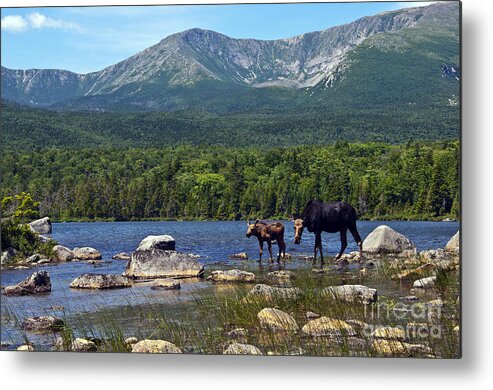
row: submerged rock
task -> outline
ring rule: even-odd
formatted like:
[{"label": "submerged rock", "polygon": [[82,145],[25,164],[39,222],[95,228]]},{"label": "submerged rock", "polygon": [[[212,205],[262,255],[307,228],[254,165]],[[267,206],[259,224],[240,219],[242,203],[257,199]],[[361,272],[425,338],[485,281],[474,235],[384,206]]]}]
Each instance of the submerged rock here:
[{"label": "submerged rock", "polygon": [[296,299],[301,296],[302,292],[299,288],[291,287],[275,287],[263,284],[258,284],[250,290],[247,295],[244,299],[247,301],[259,301],[270,302],[278,300]]},{"label": "submerged rock", "polygon": [[54,256],[57,261],[70,261],[74,259],[74,252],[68,248],[64,246],[60,245],[54,245],[53,250]]},{"label": "submerged rock", "polygon": [[150,235],[143,239],[138,246],[137,251],[151,250],[155,249],[164,250],[175,250],[175,246],[176,244],[175,240],[172,236],[168,235],[160,235],[156,236],[154,235]]},{"label": "submerged rock", "polygon": [[252,345],[246,344],[237,343],[235,342],[228,346],[228,348],[224,350],[223,354],[228,355],[263,355],[262,351],[258,348],[257,347]]},{"label": "submerged rock", "polygon": [[212,271],[211,275],[206,279],[215,282],[244,282],[248,283],[255,282],[256,277],[254,273],[241,270],[234,269],[232,270],[225,270],[227,271],[220,270]]},{"label": "submerged rock", "polygon": [[52,231],[52,227],[51,222],[49,217],[45,217],[40,219],[33,221],[29,223],[29,226],[32,232],[39,234],[50,234]]},{"label": "submerged rock", "polygon": [[70,288],[87,289],[105,289],[122,288],[131,287],[131,284],[126,277],[120,275],[102,274],[95,274],[89,273],[81,275],[72,281],[69,286]]},{"label": "submerged rock", "polygon": [[144,279],[176,277],[176,278],[197,277],[202,276],[205,268],[196,260],[194,256],[185,253],[168,250],[152,249],[150,250],[137,250],[132,254],[131,259],[128,263],[123,275],[135,279]]},{"label": "submerged rock", "polygon": [[302,332],[308,335],[313,336],[326,336],[330,337],[349,336],[353,336],[357,334],[352,327],[344,321],[338,319],[334,319],[327,317],[321,317],[310,321],[302,328]]},{"label": "submerged rock", "polygon": [[118,253],[113,256],[112,255],[112,259],[121,260],[127,260],[127,261],[131,259],[131,255],[125,252],[121,252],[119,253]]},{"label": "submerged rock", "polygon": [[51,283],[50,274],[46,271],[42,270],[34,273],[30,276],[21,282],[14,286],[9,286],[5,287],[3,293],[8,296],[21,295],[28,295],[40,293],[46,293],[51,292]]},{"label": "submerged rock", "polygon": [[100,260],[102,257],[101,253],[97,250],[93,248],[89,247],[84,247],[80,248],[74,248],[73,252],[74,256],[74,258],[81,260]]},{"label": "submerged rock", "polygon": [[295,332],[299,330],[299,328],[294,318],[290,315],[278,309],[274,308],[264,308],[257,314],[260,324],[260,326],[264,329],[276,332],[276,331],[289,332]]},{"label": "submerged rock", "polygon": [[242,260],[248,260],[248,254],[246,252],[243,252],[239,253],[233,254],[227,257],[229,257],[229,259]]},{"label": "submerged rock", "polygon": [[37,333],[45,333],[59,331],[63,328],[65,324],[63,320],[57,317],[53,316],[41,316],[37,317],[30,317],[26,318],[22,324],[22,329],[32,332]]},{"label": "submerged rock", "polygon": [[325,288],[321,291],[321,295],[330,297],[334,299],[341,300],[349,303],[360,302],[358,303],[368,304],[377,300],[377,290],[363,285],[343,285],[341,286],[332,286]]},{"label": "submerged rock", "polygon": [[175,345],[167,341],[163,340],[151,340],[147,339],[138,342],[133,345],[131,352],[136,353],[154,353],[175,354],[180,354],[183,352]]},{"label": "submerged rock", "polygon": [[172,279],[162,279],[160,280],[156,280],[152,286],[151,285],[151,289],[156,290],[173,290],[180,289],[181,285],[179,281]]},{"label": "submerged rock", "polygon": [[367,254],[393,255],[402,256],[411,256],[416,254],[416,247],[408,238],[385,225],[381,225],[372,231],[366,238],[363,243],[363,251]]},{"label": "submerged rock", "polygon": [[449,240],[444,249],[444,251],[455,255],[459,255],[460,251],[460,233],[459,231]]}]

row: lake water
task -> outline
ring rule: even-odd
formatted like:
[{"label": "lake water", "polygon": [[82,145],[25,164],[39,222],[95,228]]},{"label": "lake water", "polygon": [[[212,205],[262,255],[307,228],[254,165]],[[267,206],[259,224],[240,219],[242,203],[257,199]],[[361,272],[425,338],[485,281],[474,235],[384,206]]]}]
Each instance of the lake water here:
[{"label": "lake water", "polygon": [[[181,290],[173,291],[164,291],[152,290],[145,284],[129,289],[98,291],[76,290],[67,288],[71,281],[81,274],[90,272],[95,273],[122,274],[127,261],[110,259],[117,252],[132,252],[145,236],[169,234],[175,238],[177,251],[193,253],[200,255],[199,261],[211,270],[225,265],[259,271],[258,258],[258,244],[256,238],[245,238],[246,224],[243,220],[230,222],[103,222],[81,223],[53,223],[53,238],[61,244],[70,248],[88,246],[98,249],[103,254],[103,262],[97,266],[82,262],[72,262],[43,267],[51,274],[52,286],[52,293],[44,295],[15,297],[2,297],[2,310],[13,310],[20,316],[53,314],[60,315],[52,307],[63,306],[66,313],[73,315],[82,312],[91,312],[103,307],[113,307],[150,301],[183,302],[191,298],[191,292],[200,289],[212,288],[210,283],[203,280],[183,280]],[[406,236],[415,243],[419,250],[442,248],[459,229],[459,222],[375,221],[358,221],[358,229],[361,236],[366,237],[377,225],[385,224]],[[286,227],[285,238],[287,245],[287,254],[313,254],[314,235],[305,231],[301,245],[293,245],[293,230],[291,221],[283,221]],[[30,270],[2,270],[2,285],[14,285],[34,272]],[[324,233],[323,238],[324,254],[334,256],[338,251],[340,246],[339,235]],[[3,324],[1,334],[2,342],[19,338],[8,324]],[[247,252],[251,260],[245,261],[228,260],[228,256],[240,252]],[[309,267],[311,263],[293,261],[286,264],[286,268]],[[263,270],[275,269],[277,265],[269,267],[266,244],[264,249]],[[348,234],[348,252],[357,249],[352,237]],[[277,255],[277,246],[273,245],[273,253]]]}]

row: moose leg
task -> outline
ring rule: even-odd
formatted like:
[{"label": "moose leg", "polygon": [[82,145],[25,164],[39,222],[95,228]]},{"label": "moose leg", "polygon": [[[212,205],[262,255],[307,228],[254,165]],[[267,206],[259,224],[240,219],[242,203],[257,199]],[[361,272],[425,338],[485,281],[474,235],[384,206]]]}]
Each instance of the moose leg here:
[{"label": "moose leg", "polygon": [[347,229],[343,229],[340,231],[341,247],[340,251],[336,258],[336,260],[340,259],[344,251],[347,247]]},{"label": "moose leg", "polygon": [[261,263],[263,251],[263,241],[259,239],[258,241],[259,243],[259,262]]},{"label": "moose leg", "polygon": [[360,236],[358,231],[357,230],[356,226],[353,226],[349,229],[351,233],[359,248],[360,261],[361,260],[363,259],[363,249],[361,236]]},{"label": "moose leg", "polygon": [[279,250],[278,261],[279,263],[282,253],[282,257],[284,260],[286,255],[285,253],[286,249],[286,245],[284,239],[281,237],[278,241]]},{"label": "moose leg", "polygon": [[324,261],[322,249],[322,244],[321,233],[315,233],[315,242],[314,255],[314,259],[313,263],[315,266],[316,262],[317,248],[319,249],[320,253],[321,260],[321,264],[322,266],[324,265]]},{"label": "moose leg", "polygon": [[272,244],[270,240],[268,240],[268,248],[270,256],[270,262],[273,263],[272,248]]}]

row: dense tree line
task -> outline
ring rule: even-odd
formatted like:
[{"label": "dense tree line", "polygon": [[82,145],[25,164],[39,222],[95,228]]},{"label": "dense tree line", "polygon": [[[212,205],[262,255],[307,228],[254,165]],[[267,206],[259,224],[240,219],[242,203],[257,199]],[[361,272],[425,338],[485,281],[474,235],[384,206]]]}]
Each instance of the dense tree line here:
[{"label": "dense tree line", "polygon": [[351,143],[340,141],[328,147],[302,146],[264,150],[240,148],[182,146],[165,148],[111,148],[67,150],[63,149],[49,149],[29,153],[20,151],[5,153],[2,159],[3,182],[0,195],[7,196],[27,191],[40,201],[40,213],[58,220],[106,219],[119,220],[160,219],[221,219],[286,217],[301,210],[308,200],[316,198],[326,201],[346,200],[356,207],[362,218],[395,218],[430,219],[459,216],[459,145],[458,141],[412,142],[401,145],[391,145],[379,143]]}]

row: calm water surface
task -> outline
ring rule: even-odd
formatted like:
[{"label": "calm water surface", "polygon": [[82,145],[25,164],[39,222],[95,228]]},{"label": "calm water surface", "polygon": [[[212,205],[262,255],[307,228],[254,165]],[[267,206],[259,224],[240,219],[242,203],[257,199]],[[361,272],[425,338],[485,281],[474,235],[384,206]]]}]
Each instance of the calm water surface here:
[{"label": "calm water surface", "polygon": [[[138,245],[142,239],[149,235],[170,234],[176,239],[176,250],[201,255],[199,259],[207,268],[212,269],[224,264],[258,271],[258,243],[254,237],[249,239],[245,237],[246,224],[243,220],[229,222],[103,222],[81,223],[53,223],[53,238],[61,244],[70,248],[88,246],[98,249],[103,254],[103,262],[97,266],[82,262],[73,262],[43,267],[50,273],[52,281],[52,293],[44,295],[17,297],[2,297],[2,310],[8,309],[16,311],[19,316],[50,314],[59,315],[50,308],[57,306],[64,306],[66,312],[72,314],[91,312],[100,308],[153,301],[182,302],[191,298],[191,291],[212,288],[210,283],[200,280],[183,280],[181,291],[160,291],[152,290],[146,284],[128,289],[99,291],[74,290],[67,288],[71,281],[82,273],[122,273],[126,265],[125,261],[110,259],[117,252],[132,252]],[[442,248],[458,230],[460,225],[456,222],[376,221],[358,221],[358,228],[361,236],[365,237],[380,224],[385,224],[406,236],[417,245],[418,250]],[[292,223],[284,220],[286,228],[285,238],[287,245],[287,252],[293,254],[312,254],[314,242],[314,234],[304,233],[301,245],[294,245]],[[1,281],[3,286],[17,283],[33,273],[29,270],[2,270]],[[340,246],[339,235],[324,233],[323,238],[324,254],[334,256],[338,251]],[[3,324],[1,334],[2,341],[17,338],[9,325]],[[228,255],[246,251],[251,259],[247,261],[236,261],[228,260]],[[311,265],[294,261],[286,264],[286,268],[307,267]],[[347,252],[358,249],[349,233]],[[267,258],[264,262],[264,270],[268,270]],[[277,255],[277,246],[273,246],[273,252]],[[267,249],[265,245],[264,257]]]}]

